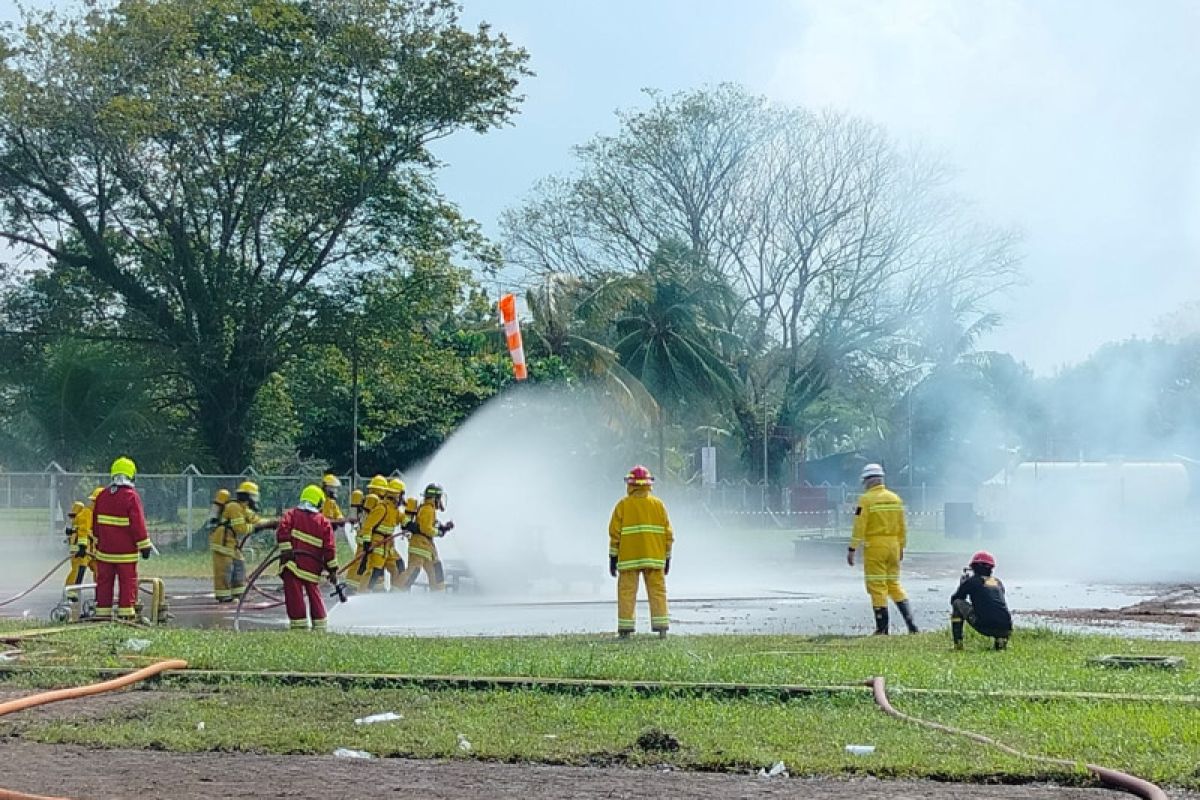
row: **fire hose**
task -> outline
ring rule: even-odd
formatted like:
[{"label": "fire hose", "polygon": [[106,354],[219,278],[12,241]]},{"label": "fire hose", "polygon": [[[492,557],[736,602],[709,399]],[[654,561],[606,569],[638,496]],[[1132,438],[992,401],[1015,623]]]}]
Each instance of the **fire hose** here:
[{"label": "fire hose", "polygon": [[[875,677],[865,682],[873,691],[875,701],[882,711],[895,718],[937,731],[964,737],[995,748],[1015,757],[1070,769],[1078,768],[1078,762],[1026,753],[984,735],[911,716],[899,711],[892,706],[886,694],[884,677]],[[1146,800],[1169,800],[1168,795],[1157,785],[1123,772],[1092,764],[1084,764],[1085,768],[1109,787],[1128,792]]]},{"label": "fire hose", "polygon": [[[126,687],[155,676],[165,671],[183,669],[187,668],[187,662],[175,659],[162,661],[123,676],[98,683],[82,686],[48,691],[0,703],[0,716],[54,702],[83,698]],[[0,800],[64,800],[66,799],[17,792],[0,788]]]},{"label": "fire hose", "polygon": [[11,597],[0,602],[0,607],[8,605],[17,601],[31,593],[47,581],[65,564],[69,561],[71,557],[67,556],[55,564],[46,574],[30,587],[23,591]]},{"label": "fire hose", "polygon": [[[270,604],[259,607],[255,610],[268,610],[285,605],[285,600],[274,598],[255,586],[256,582],[271,565],[280,562],[281,554],[277,552],[278,548],[274,546],[266,557],[250,575],[247,581],[246,590],[239,599],[234,616],[234,630],[240,633],[240,619],[245,599],[252,590],[272,600]],[[332,596],[337,596],[341,603],[347,601],[344,584],[334,582]]]}]

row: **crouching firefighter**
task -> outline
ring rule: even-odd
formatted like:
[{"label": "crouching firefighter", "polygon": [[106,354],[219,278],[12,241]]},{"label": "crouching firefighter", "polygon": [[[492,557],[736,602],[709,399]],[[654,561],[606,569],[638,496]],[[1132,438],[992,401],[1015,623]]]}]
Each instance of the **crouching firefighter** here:
[{"label": "crouching firefighter", "polygon": [[434,540],[443,536],[455,527],[453,522],[440,523],[437,518],[437,512],[445,510],[443,489],[439,484],[431,483],[424,490],[423,501],[417,511],[415,525],[410,524],[407,529],[410,536],[408,549],[409,563],[399,579],[400,590],[409,591],[421,570],[425,571],[430,591],[443,591],[445,587],[444,567],[439,557]]},{"label": "crouching firefighter", "polygon": [[994,639],[994,649],[1005,650],[1012,631],[1012,618],[1006,602],[1004,584],[993,575],[995,560],[991,554],[981,550],[973,555],[956,591],[951,597],[951,623],[954,649],[963,650],[964,621],[981,634]]},{"label": "crouching firefighter", "polygon": [[914,621],[907,595],[900,582],[900,565],[903,559],[907,533],[904,507],[900,497],[886,488],[883,468],[877,464],[867,464],[861,473],[864,489],[855,512],[852,535],[847,555],[847,565],[854,567],[856,549],[864,547],[864,576],[875,619],[875,635],[887,635],[889,631],[888,599],[895,603],[903,618],[909,633],[917,633],[918,629]]},{"label": "crouching firefighter", "polygon": [[639,465],[632,468],[625,478],[628,493],[615,506],[609,524],[609,572],[618,579],[617,629],[619,638],[628,638],[635,631],[636,601],[639,579],[644,581],[649,601],[652,630],[665,639],[669,626],[669,617],[665,577],[669,572],[674,533],[663,501],[650,494],[654,478],[646,467]]},{"label": "crouching firefighter", "polygon": [[281,552],[280,559],[286,609],[291,630],[304,630],[308,628],[310,618],[313,631],[326,630],[326,611],[320,589],[320,576],[323,571],[327,573],[331,582],[337,583],[338,565],[333,530],[329,521],[321,512],[323,493],[321,487],[309,485],[301,492],[299,505],[287,511],[280,520],[276,533],[276,543]]}]

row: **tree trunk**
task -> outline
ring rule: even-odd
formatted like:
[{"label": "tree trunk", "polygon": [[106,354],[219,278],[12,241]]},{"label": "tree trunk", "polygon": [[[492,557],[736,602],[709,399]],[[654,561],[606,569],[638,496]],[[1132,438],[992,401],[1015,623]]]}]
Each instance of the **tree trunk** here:
[{"label": "tree trunk", "polygon": [[253,366],[249,359],[239,359],[241,363],[206,363],[198,376],[193,376],[197,391],[198,405],[198,430],[218,469],[228,474],[239,474],[250,465],[253,457],[252,426],[253,422],[252,413],[257,394],[272,371],[261,361]]}]

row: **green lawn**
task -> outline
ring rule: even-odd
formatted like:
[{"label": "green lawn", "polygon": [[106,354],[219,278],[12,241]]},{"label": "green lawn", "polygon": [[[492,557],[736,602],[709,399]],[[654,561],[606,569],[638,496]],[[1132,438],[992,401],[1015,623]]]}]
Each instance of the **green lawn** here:
[{"label": "green lawn", "polygon": [[[27,685],[57,685],[74,679],[41,667],[131,666],[156,657],[182,657],[197,669],[583,678],[846,686],[876,674],[887,676],[896,706],[912,714],[982,732],[1034,753],[1094,761],[1174,785],[1200,788],[1200,704],[1170,699],[1197,693],[1200,645],[1067,635],[1041,631],[1020,632],[1007,652],[995,653],[976,637],[965,652],[950,652],[945,634],[875,638],[704,636],[620,643],[594,636],[487,639],[426,639],[256,632],[252,633],[82,626],[23,644],[31,670],[9,678]],[[289,684],[258,674],[219,682],[168,681],[158,702],[109,712],[102,723],[4,719],[0,735],[17,734],[40,741],[179,750],[327,753],[338,747],[362,748],[380,756],[461,757],[577,763],[669,763],[683,768],[739,770],[785,761],[793,774],[863,774],[984,780],[1055,780],[1086,783],[1083,773],[1062,772],[888,718],[876,710],[866,689],[823,693],[782,701],[770,690],[738,697],[684,689],[639,694],[628,689],[462,689],[398,684],[380,689]],[[1181,670],[1111,670],[1088,664],[1088,657],[1114,652],[1185,656]],[[676,752],[644,751],[634,743],[640,733],[653,727],[668,732],[682,744]],[[1114,697],[927,694],[920,690],[1110,693]],[[355,727],[354,718],[383,711],[401,712],[403,721]],[[151,640],[149,648],[131,658],[123,646],[131,636]],[[845,744],[874,744],[878,751],[867,758],[845,754]],[[468,755],[456,745],[460,732],[474,744]],[[1148,695],[1142,699],[1118,699],[1119,694]]]}]

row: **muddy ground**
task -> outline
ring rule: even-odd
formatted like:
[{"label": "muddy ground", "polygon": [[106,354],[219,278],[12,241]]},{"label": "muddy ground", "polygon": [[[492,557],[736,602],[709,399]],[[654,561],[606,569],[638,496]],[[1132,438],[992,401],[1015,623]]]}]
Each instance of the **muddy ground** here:
[{"label": "muddy ground", "polygon": [[954,800],[967,796],[979,800],[1111,800],[1129,796],[1100,789],[1072,789],[1048,786],[970,786],[922,781],[885,781],[870,779],[799,779],[638,769],[492,763],[476,761],[354,760],[307,756],[270,756],[208,753],[182,754],[119,750],[91,751],[76,746],[42,745],[9,740],[0,744],[0,757],[5,765],[0,780],[4,789],[64,796],[84,800],[135,798],[139,800],[211,800],[215,798],[286,798],[290,800],[328,800],[332,796],[351,796],[364,800],[419,797],[425,800],[503,798],[522,800],[573,798],[669,800],[700,797],[765,799],[772,798],[825,798],[829,800]]},{"label": "muddy ground", "polygon": [[1162,626],[1167,630],[1173,629],[1183,634],[1200,633],[1200,586],[1175,586],[1162,591],[1150,598],[1118,608],[1070,609],[1052,609],[1034,612],[1037,616],[1068,623],[1098,625],[1124,628],[1131,625],[1140,626]]}]

